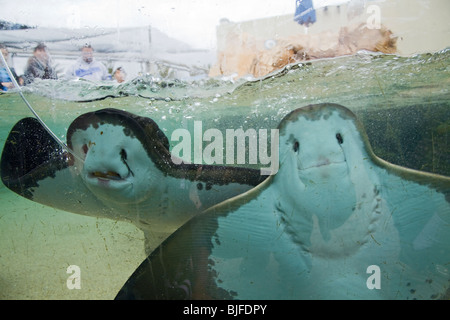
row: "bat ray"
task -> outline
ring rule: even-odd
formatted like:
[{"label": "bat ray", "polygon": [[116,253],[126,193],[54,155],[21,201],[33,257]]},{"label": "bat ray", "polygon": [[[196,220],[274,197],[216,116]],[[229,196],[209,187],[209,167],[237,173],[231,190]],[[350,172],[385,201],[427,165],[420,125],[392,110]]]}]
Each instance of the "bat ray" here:
[{"label": "bat ray", "polygon": [[65,151],[35,118],[25,118],[19,121],[10,132],[4,147],[1,160],[1,177],[4,184],[14,192],[31,200],[59,209],[80,214],[132,222],[146,233],[146,239],[161,237],[171,233],[194,215],[217,203],[250,189],[265,179],[258,170],[236,167],[189,164],[175,164],[169,151],[169,141],[153,120],[115,109],[104,109],[81,115],[72,122],[67,132],[67,146],[74,154]]},{"label": "bat ray", "polygon": [[334,104],[319,104],[297,109],[286,116],[279,125],[279,171],[253,189],[215,206],[196,216],[168,238],[141,264],[119,292],[115,299],[394,299],[436,299],[449,297],[450,261],[450,178],[412,170],[391,164],[379,158],[373,153],[364,129],[353,113],[345,107]]}]

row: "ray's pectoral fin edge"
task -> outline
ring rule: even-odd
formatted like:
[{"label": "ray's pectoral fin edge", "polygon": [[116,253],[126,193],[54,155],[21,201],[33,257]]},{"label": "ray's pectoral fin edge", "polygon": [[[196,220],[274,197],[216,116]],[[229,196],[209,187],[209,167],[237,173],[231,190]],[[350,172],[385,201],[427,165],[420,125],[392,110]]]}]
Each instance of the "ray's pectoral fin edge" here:
[{"label": "ray's pectoral fin edge", "polygon": [[17,122],[10,132],[3,149],[0,165],[0,170],[2,182],[11,190],[22,196],[32,199],[32,195],[29,189],[38,185],[37,181],[49,176],[54,176],[56,171],[60,170],[67,167],[65,152],[61,146],[54,140],[36,118],[24,118]]}]

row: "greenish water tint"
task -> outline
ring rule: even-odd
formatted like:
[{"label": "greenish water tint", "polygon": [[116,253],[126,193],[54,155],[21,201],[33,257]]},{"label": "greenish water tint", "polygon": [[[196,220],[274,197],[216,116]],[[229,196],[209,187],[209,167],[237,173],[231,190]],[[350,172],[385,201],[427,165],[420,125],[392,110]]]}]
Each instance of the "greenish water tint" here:
[{"label": "greenish water tint", "polygon": [[[157,80],[145,75],[121,85],[106,83],[99,85],[84,81],[38,81],[22,90],[32,106],[54,133],[64,141],[67,128],[74,119],[84,113],[104,108],[116,108],[154,119],[170,139],[173,130],[180,128],[192,129],[195,121],[202,121],[203,129],[214,128],[223,131],[227,129],[272,129],[277,127],[281,119],[292,110],[309,104],[328,102],[341,104],[354,111],[364,125],[375,153],[387,161],[414,169],[450,176],[450,49],[439,52],[408,57],[362,53],[352,56],[291,65],[262,79],[231,81],[213,79],[191,82]],[[41,206],[17,196],[0,185],[0,298],[112,298],[143,258],[142,235],[134,227],[100,219],[80,217]],[[32,116],[17,93],[0,94],[0,143],[1,149],[12,126],[23,117]],[[83,270],[89,269],[91,289],[78,292],[68,290],[65,286],[65,268],[71,264],[80,264]],[[38,284],[47,278],[46,291]],[[78,250],[78,255],[64,255],[71,250]],[[60,232],[57,223],[67,229]],[[39,267],[33,269],[33,263],[38,263]],[[81,241],[89,241],[80,246]]]}]

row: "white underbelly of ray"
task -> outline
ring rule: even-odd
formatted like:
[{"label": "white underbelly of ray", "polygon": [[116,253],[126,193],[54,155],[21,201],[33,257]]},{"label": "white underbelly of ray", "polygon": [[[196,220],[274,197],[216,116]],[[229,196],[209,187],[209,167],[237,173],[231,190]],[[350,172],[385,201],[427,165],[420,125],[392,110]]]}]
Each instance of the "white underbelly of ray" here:
[{"label": "white underbelly of ray", "polygon": [[[341,226],[330,231],[329,239],[325,240],[322,236],[317,216],[313,216],[313,225],[310,239],[312,256],[310,274],[310,278],[306,281],[310,295],[309,298],[318,299],[350,298],[363,299],[394,298],[391,290],[369,290],[366,282],[369,276],[366,269],[373,265],[381,267],[381,277],[387,279],[392,276],[392,269],[401,272],[402,266],[399,265],[400,243],[398,232],[394,225],[391,208],[383,197],[384,193],[376,175],[373,170],[369,169],[351,173],[351,179],[354,184],[356,195],[355,206],[351,215]],[[392,286],[397,287],[396,280],[388,281]],[[350,274],[348,270],[354,270]],[[384,296],[388,292],[388,297]]]},{"label": "white underbelly of ray", "polygon": [[378,175],[370,166],[369,167],[362,163],[358,164],[359,170],[350,170],[350,178],[354,186],[356,197],[353,212],[347,221],[339,228],[332,233],[336,238],[337,243],[339,243],[339,236],[349,249],[351,246],[361,247],[368,242],[379,246],[383,244],[384,237],[388,234],[392,236],[397,233],[393,225],[393,221],[386,201],[383,197],[383,187],[380,183]]}]

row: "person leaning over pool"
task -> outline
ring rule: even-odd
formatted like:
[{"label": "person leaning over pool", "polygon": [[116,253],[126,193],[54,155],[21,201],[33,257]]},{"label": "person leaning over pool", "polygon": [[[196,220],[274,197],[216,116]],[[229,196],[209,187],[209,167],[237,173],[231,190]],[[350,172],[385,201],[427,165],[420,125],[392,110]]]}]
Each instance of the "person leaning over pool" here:
[{"label": "person leaning over pool", "polygon": [[[0,62],[0,91],[8,91],[8,89],[13,89],[14,85],[7,71],[6,66],[3,66]],[[8,63],[9,52],[6,46],[2,44],[0,44],[0,50],[6,62]],[[15,72],[14,68],[10,67],[10,69],[14,77],[18,83],[19,83],[23,82],[21,78],[17,76],[16,72]]]},{"label": "person leaning over pool", "polygon": [[29,84],[33,82],[35,78],[46,79],[52,79],[56,80],[58,78],[56,71],[52,66],[50,56],[46,45],[41,43],[34,48],[33,55],[28,59],[27,64],[25,68],[24,78],[25,84]]},{"label": "person leaning over pool", "polygon": [[66,75],[70,78],[82,78],[93,81],[110,80],[111,78],[105,66],[101,62],[94,60],[94,51],[91,45],[87,44],[82,47],[81,52],[82,56],[67,70]]}]

